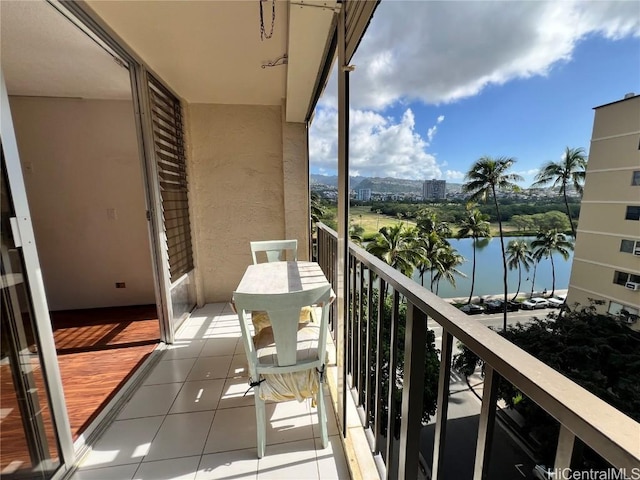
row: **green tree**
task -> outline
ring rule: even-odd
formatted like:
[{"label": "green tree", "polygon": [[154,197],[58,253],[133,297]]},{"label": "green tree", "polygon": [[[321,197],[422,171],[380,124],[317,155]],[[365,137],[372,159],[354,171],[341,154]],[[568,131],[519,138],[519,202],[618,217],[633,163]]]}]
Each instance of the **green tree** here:
[{"label": "green tree", "polygon": [[532,284],[531,289],[530,298],[534,296],[535,280],[537,268],[537,267],[541,259],[540,254],[540,252],[538,252],[534,251],[532,246],[530,243],[529,247],[529,251],[530,250],[533,263],[533,267]]},{"label": "green tree", "polygon": [[533,263],[533,259],[530,252],[529,244],[525,241],[512,240],[508,244],[506,252],[508,256],[508,266],[510,270],[517,268],[518,270],[518,284],[516,293],[512,300],[516,299],[519,293],[521,284],[522,270],[523,266],[527,272]]},{"label": "green tree", "polygon": [[450,249],[450,245],[446,238],[452,233],[447,222],[440,221],[436,213],[429,209],[421,209],[417,214],[416,223],[416,227],[418,231],[418,244],[422,251],[422,258],[417,265],[420,272],[421,283],[423,284],[423,277],[426,270],[430,270],[430,289],[433,293],[436,280],[435,275],[440,271],[445,270],[446,254]]},{"label": "green tree", "polygon": [[321,200],[319,196],[316,192],[312,192],[310,198],[310,202],[311,220],[314,225],[325,215],[325,210],[322,204]]},{"label": "green tree", "polygon": [[475,284],[476,262],[476,258],[477,242],[479,238],[485,238],[490,237],[490,225],[486,216],[481,213],[478,209],[470,207],[467,211],[467,216],[459,223],[458,238],[473,238],[473,259],[472,270],[471,289],[468,301],[467,303],[470,303],[472,298]]},{"label": "green tree", "polygon": [[534,256],[538,258],[550,258],[552,267],[552,287],[551,296],[553,296],[555,291],[555,267],[553,257],[554,252],[560,254],[564,260],[568,260],[570,254],[569,252],[574,248],[572,242],[568,240],[565,234],[561,233],[554,229],[548,231],[538,233],[535,240],[532,241],[531,245],[534,250]]},{"label": "green tree", "polygon": [[503,330],[507,328],[507,266],[502,222],[497,195],[497,191],[512,191],[519,190],[515,182],[524,180],[521,176],[513,173],[507,173],[515,162],[513,158],[502,157],[495,159],[488,157],[482,157],[472,165],[465,177],[466,183],[463,184],[463,192],[471,194],[469,200],[474,201],[481,200],[486,202],[487,198],[491,195],[493,199],[499,227],[503,267],[504,308],[503,313]]},{"label": "green tree", "polygon": [[[406,330],[407,302],[401,297],[397,312],[398,330],[397,344],[393,345],[390,337],[391,333],[390,328],[393,306],[393,297],[385,294],[381,327],[381,343],[379,347],[382,351],[380,390],[382,400],[382,418],[378,419],[381,425],[381,435],[386,435],[388,413],[389,363],[391,348],[397,348],[397,357],[396,380],[393,395],[395,410],[394,435],[398,437],[401,418],[402,388],[404,377],[404,353]],[[425,350],[424,379],[422,421],[426,424],[432,415],[436,413],[439,370],[440,363],[437,349],[435,345],[435,335],[433,330],[427,330],[427,338],[424,346]],[[367,327],[374,333],[377,329],[379,289],[373,288],[372,293],[373,298],[371,315],[368,313],[369,303],[365,292],[360,298],[360,308],[355,309],[363,312],[363,318],[359,323],[362,337],[366,339]],[[368,374],[375,378],[377,365],[374,361],[368,365]],[[375,334],[372,340],[371,351],[377,351]],[[373,423],[375,410],[371,408],[369,420]],[[365,352],[361,350],[362,359],[364,365]],[[372,388],[376,388],[372,381]],[[367,392],[369,396],[374,392]]]},{"label": "green tree", "polygon": [[350,240],[359,245],[361,245],[363,241],[364,228],[360,225],[355,224],[350,222],[349,231]]},{"label": "green tree", "polygon": [[566,147],[562,160],[558,162],[549,162],[544,165],[536,177],[532,186],[542,186],[551,183],[553,187],[559,187],[559,193],[563,196],[568,218],[571,226],[572,235],[575,239],[576,233],[567,198],[567,186],[573,186],[578,193],[582,194],[587,162],[587,157],[583,148],[572,148]]},{"label": "green tree", "polygon": [[[640,332],[631,330],[616,317],[606,314],[598,314],[593,305],[561,313],[551,313],[544,319],[536,318],[530,323],[513,325],[499,334],[603,400],[635,420],[640,422]],[[523,434],[534,436],[543,442],[539,453],[544,463],[551,464],[555,453],[559,424],[508,382],[500,381],[499,397],[522,414],[525,422]],[[467,376],[483,363],[477,356],[463,345],[453,359],[453,365],[456,370]],[[587,464],[593,464],[598,461],[592,453],[585,451]]]},{"label": "green tree", "polygon": [[394,225],[382,227],[379,232],[374,241],[367,245],[366,250],[394,268],[402,272],[406,276],[411,277],[414,268],[420,261],[424,251],[417,244],[417,230],[414,228],[407,228],[401,222]]},{"label": "green tree", "polygon": [[442,248],[436,263],[436,269],[437,271],[434,277],[434,281],[436,282],[436,288],[435,292],[438,296],[440,280],[443,279],[447,280],[452,286],[456,286],[455,276],[467,277],[465,274],[456,268],[464,263],[465,258],[449,245],[445,248]]}]

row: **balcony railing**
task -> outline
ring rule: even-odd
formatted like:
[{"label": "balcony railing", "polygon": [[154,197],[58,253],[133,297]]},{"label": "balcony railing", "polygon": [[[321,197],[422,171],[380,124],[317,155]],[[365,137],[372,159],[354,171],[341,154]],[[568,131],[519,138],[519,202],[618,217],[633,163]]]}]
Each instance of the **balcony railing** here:
[{"label": "balcony railing", "polygon": [[[334,335],[344,335],[345,343],[346,389],[350,390],[359,409],[360,417],[382,477],[416,479],[419,471],[419,442],[423,411],[424,373],[428,318],[438,323],[443,329],[437,396],[437,405],[431,474],[433,479],[442,478],[453,342],[454,336],[485,362],[484,384],[475,452],[474,480],[487,479],[492,432],[496,418],[498,381],[502,377],[557,420],[560,426],[554,467],[560,469],[570,468],[577,438],[617,469],[624,469],[629,473],[640,464],[640,424],[529,354],[351,242],[348,255],[349,275],[347,321],[336,323],[337,309],[332,312]],[[337,233],[320,223],[317,232],[317,260],[336,290],[338,286]],[[392,297],[390,318],[384,315],[386,293]],[[403,356],[403,378],[397,378],[399,355]],[[406,323],[401,325],[400,307],[406,305]],[[399,345],[399,330],[404,327],[404,345]],[[339,323],[344,324],[344,332],[335,329]]]}]

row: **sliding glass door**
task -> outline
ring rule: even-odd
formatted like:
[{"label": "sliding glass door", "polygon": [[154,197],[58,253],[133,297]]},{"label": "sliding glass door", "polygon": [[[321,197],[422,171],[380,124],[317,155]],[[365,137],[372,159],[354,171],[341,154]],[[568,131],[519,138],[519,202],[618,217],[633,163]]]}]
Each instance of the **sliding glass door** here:
[{"label": "sliding glass door", "polygon": [[20,167],[4,81],[0,76],[2,86],[0,111],[2,115],[1,163],[0,288],[0,410],[1,414],[0,441],[2,452],[0,459],[0,477],[4,479],[49,479],[63,464],[73,462],[73,451],[47,307]]}]

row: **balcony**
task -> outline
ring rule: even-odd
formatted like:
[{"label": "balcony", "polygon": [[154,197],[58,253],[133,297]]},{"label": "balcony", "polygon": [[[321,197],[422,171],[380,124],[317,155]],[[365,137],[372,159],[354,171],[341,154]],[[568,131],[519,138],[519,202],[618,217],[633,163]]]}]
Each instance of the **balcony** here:
[{"label": "balcony", "polygon": [[[509,440],[499,433],[497,384],[502,378],[527,395],[559,423],[554,468],[570,468],[581,442],[616,468],[632,472],[640,463],[640,425],[558,373],[351,243],[347,260],[350,274],[347,317],[342,323],[333,304],[331,330],[342,359],[332,356],[327,404],[340,407],[328,411],[330,447],[319,449],[317,418],[309,403],[268,403],[267,452],[263,459],[257,460],[253,391],[248,391],[245,360],[237,317],[226,303],[210,304],[195,311],[179,330],[176,343],[168,347],[81,462],[73,480],[104,478],[140,479],[287,478],[435,478],[519,478],[496,473],[496,464],[508,456]],[[460,393],[468,388],[450,365],[456,337],[485,361],[484,378],[477,375],[468,387],[477,395],[478,414],[464,420],[459,414]],[[423,409],[425,342],[438,343],[437,411],[425,423]],[[337,235],[321,224],[318,233],[317,258],[329,279],[337,286]],[[386,290],[391,304],[390,322],[380,322],[384,296],[373,293]],[[454,462],[464,465],[465,477],[451,476],[451,451],[455,452]],[[531,478],[532,461],[512,466],[525,478]],[[463,438],[454,432],[462,420],[471,422]],[[428,328],[442,331],[439,342],[428,333]],[[340,434],[338,423],[347,425],[346,440]],[[406,323],[400,312],[406,308]],[[462,452],[463,443],[472,447]]]},{"label": "balcony", "polygon": [[[357,405],[357,416],[366,432],[369,450],[382,478],[456,478],[491,479],[532,478],[532,467],[538,460],[530,457],[527,462],[504,465],[514,443],[504,442],[503,416],[513,412],[504,412],[498,400],[498,382],[506,382],[524,394],[555,421],[556,437],[547,442],[553,449],[547,465],[555,470],[555,478],[579,478],[566,476],[569,468],[582,469],[582,453],[588,449],[594,452],[601,469],[611,468],[630,476],[640,473],[640,424],[524,351],[352,243],[345,260],[345,274],[349,279],[345,299],[345,317],[343,321],[337,315],[339,306],[334,306],[333,326],[338,346],[338,368],[342,376],[344,401],[352,399]],[[461,434],[455,432],[460,420],[459,409],[460,377],[451,367],[455,337],[485,362],[484,377],[469,383],[469,389],[478,394],[477,414],[470,418],[471,427]],[[316,248],[318,261],[338,293],[338,242],[336,233],[320,223]],[[435,396],[436,412],[424,412],[423,396]],[[429,343],[437,348],[436,361],[429,363],[427,353]],[[465,465],[464,474],[451,473],[454,465]],[[432,329],[441,332],[440,339],[433,336]],[[463,444],[471,445],[470,451],[462,452]],[[533,457],[537,454],[529,450],[524,454]],[[514,442],[521,448],[520,439]],[[496,421],[500,410],[500,422]]]}]

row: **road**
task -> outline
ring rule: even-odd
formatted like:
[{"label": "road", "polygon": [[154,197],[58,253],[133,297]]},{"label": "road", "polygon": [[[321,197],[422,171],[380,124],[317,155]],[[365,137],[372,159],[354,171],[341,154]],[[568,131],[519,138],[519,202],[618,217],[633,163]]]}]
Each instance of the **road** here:
[{"label": "road", "polygon": [[[544,318],[548,313],[557,312],[559,309],[549,308],[534,310],[520,310],[513,312],[508,312],[507,317],[507,325],[514,325],[519,322],[525,324],[531,321],[533,317]],[[469,318],[473,319],[488,327],[492,327],[501,330],[503,325],[503,313],[491,314],[484,314],[469,315]],[[434,331],[437,349],[441,349],[442,333],[442,327],[433,320],[428,320],[428,328]],[[454,354],[459,352],[454,339]]]},{"label": "road", "polygon": [[[483,387],[481,377],[478,372],[468,379],[473,391],[469,387],[464,377],[452,370],[451,377],[445,449],[443,479],[461,480],[472,479],[479,417]],[[525,446],[497,420],[495,426],[488,478],[492,480],[507,480],[534,479],[531,473],[535,463]],[[421,431],[420,449],[427,465],[431,467],[435,425],[435,417]],[[555,309],[540,309],[542,310],[508,312],[508,325],[529,322],[534,316],[543,317]],[[501,328],[503,324],[502,313],[489,315],[485,314],[470,316],[478,321],[488,326]],[[433,327],[430,323],[429,328],[435,329],[436,347],[441,348],[442,326]],[[454,341],[454,353],[458,350]]]},{"label": "road", "polygon": [[[443,471],[441,478],[445,480],[472,480],[481,401],[470,389],[463,377],[452,372],[450,390]],[[504,428],[502,422],[496,420],[490,461],[488,478],[492,480],[529,480],[534,478],[531,473],[535,463],[523,445]],[[420,449],[427,465],[431,467],[435,425],[435,417],[421,430]],[[482,395],[482,384],[479,376],[473,376],[470,382],[477,394]]]}]

